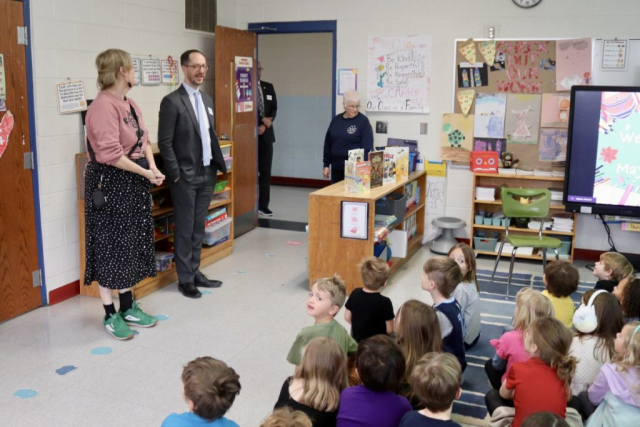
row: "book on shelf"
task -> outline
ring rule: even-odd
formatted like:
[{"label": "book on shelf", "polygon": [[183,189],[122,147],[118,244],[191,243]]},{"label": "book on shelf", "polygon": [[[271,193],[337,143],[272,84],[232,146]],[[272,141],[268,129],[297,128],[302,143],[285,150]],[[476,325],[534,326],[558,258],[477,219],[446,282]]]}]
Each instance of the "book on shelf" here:
[{"label": "book on shelf", "polygon": [[502,175],[516,175],[516,169],[512,168],[498,168],[498,173]]},{"label": "book on shelf", "polygon": [[416,215],[415,213],[406,218],[403,222],[403,229],[408,232],[407,233],[407,240],[410,240],[417,235],[417,230]]},{"label": "book on shelf", "polygon": [[383,179],[383,183],[387,184],[404,181],[408,179],[408,152],[406,148],[402,147],[385,147],[384,154]]},{"label": "book on shelf", "polygon": [[383,241],[387,236],[389,233],[389,229],[385,226],[381,226],[383,227],[377,227],[374,232],[374,242],[378,243]]},{"label": "book on shelf", "polygon": [[[538,230],[540,229],[541,221],[537,220],[531,220],[528,224],[528,228],[534,230]],[[544,223],[542,229],[545,230],[550,230],[552,227],[553,222],[551,221],[544,221]]]},{"label": "book on shelf", "polygon": [[[516,255],[533,255],[534,247],[519,247],[516,251]],[[506,242],[505,243],[502,250],[502,255],[510,256],[514,248],[510,243]],[[498,252],[500,246],[500,242],[497,242],[494,252]]]},{"label": "book on shelf", "polygon": [[417,182],[415,180],[405,185],[404,193],[407,197],[406,204],[406,209],[410,209],[419,202],[419,195]]},{"label": "book on shelf", "polygon": [[477,188],[476,186],[476,190],[475,197],[476,195],[476,200],[485,201],[495,201],[496,199],[496,192],[497,188],[495,187],[486,187],[478,186]]},{"label": "book on shelf", "polygon": [[383,182],[383,173],[384,155],[384,151],[370,151],[369,154],[369,161],[371,168],[370,188],[376,188],[382,186]]},{"label": "book on shelf", "polygon": [[564,178],[565,174],[565,171],[551,171],[552,177],[560,177]]},{"label": "book on shelf", "polygon": [[537,169],[534,169],[533,174],[534,176],[547,177],[551,177],[553,172],[549,171]]},{"label": "book on shelf", "polygon": [[397,219],[395,215],[390,215],[376,214],[374,219],[376,228],[377,227],[387,227],[395,222]]},{"label": "book on shelf", "polygon": [[360,148],[361,149],[353,149],[348,151],[348,161],[356,162],[360,162],[365,161],[364,154],[364,149]]},{"label": "book on shelf", "polygon": [[361,193],[370,190],[370,178],[371,170],[369,162],[357,162],[345,161],[345,191],[352,193]]},{"label": "book on shelf", "polygon": [[532,170],[520,169],[516,169],[516,173],[514,174],[521,176],[532,176],[534,175],[534,171]]},{"label": "book on shelf", "polygon": [[222,207],[222,208],[216,210],[208,214],[205,219],[205,228],[222,221],[226,219],[228,216],[226,207]]},{"label": "book on shelf", "polygon": [[553,231],[572,232],[574,227],[573,213],[557,213],[552,216],[553,223],[552,228]]}]

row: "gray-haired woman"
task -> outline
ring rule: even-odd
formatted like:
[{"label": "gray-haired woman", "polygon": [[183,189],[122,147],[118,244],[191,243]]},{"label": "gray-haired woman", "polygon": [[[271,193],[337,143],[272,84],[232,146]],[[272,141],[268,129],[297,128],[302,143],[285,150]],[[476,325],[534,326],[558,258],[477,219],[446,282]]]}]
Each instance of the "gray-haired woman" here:
[{"label": "gray-haired woman", "polygon": [[323,175],[325,179],[329,177],[329,173],[331,169],[331,182],[335,183],[344,180],[344,163],[348,158],[348,150],[363,148],[365,151],[365,159],[368,159],[368,154],[373,148],[373,131],[368,118],[359,112],[360,104],[358,93],[355,91],[346,91],[343,96],[343,104],[345,111],[335,116],[332,120],[326,134],[325,138],[323,160]]}]

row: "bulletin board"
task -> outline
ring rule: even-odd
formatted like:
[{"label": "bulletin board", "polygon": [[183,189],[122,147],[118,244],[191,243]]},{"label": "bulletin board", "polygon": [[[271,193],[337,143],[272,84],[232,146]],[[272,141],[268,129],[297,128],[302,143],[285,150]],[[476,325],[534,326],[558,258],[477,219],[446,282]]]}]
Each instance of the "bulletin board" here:
[{"label": "bulletin board", "polygon": [[[460,121],[462,112],[461,102],[469,105],[466,121],[474,122],[477,118],[487,114],[485,110],[476,117],[476,103],[480,97],[492,97],[488,94],[500,94],[496,97],[503,102],[503,121],[504,135],[492,141],[487,138],[487,146],[494,144],[490,150],[501,152],[510,151],[519,162],[519,167],[527,169],[562,170],[564,166],[545,150],[541,154],[542,140],[554,144],[566,143],[566,132],[569,110],[553,113],[566,117],[567,121],[545,121],[540,112],[551,103],[558,105],[560,101],[570,96],[570,89],[563,90],[556,77],[558,72],[557,49],[561,48],[564,52],[582,40],[584,50],[582,59],[588,59],[588,65],[578,65],[581,81],[565,78],[563,84],[593,84],[592,71],[592,39],[560,40],[543,39],[537,40],[495,40],[495,45],[488,39],[466,40],[455,40],[453,115],[445,115],[441,132],[443,142],[447,132],[456,127],[446,123]],[[476,136],[478,129],[477,123],[471,138],[465,133],[466,138],[458,137],[465,146],[450,138],[452,148],[441,146],[441,154],[443,159],[468,163],[467,150],[474,150],[479,142]],[[507,129],[514,133],[513,128],[517,125],[520,111],[527,112],[528,125],[522,128],[528,135],[521,140],[507,137]],[[532,109],[528,108],[527,99],[533,99],[538,104]],[[455,151],[459,146],[465,148],[465,155]],[[472,55],[475,45],[475,63]],[[468,122],[458,125],[469,127]]]}]

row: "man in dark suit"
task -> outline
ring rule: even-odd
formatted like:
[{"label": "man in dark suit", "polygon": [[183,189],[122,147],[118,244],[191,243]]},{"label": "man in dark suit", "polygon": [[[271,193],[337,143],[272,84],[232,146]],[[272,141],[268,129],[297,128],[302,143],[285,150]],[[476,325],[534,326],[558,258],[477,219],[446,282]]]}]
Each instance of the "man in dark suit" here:
[{"label": "man in dark suit", "polygon": [[269,210],[270,194],[270,187],[271,171],[273,155],[273,144],[275,141],[275,134],[273,128],[273,122],[277,113],[277,100],[275,91],[272,84],[261,80],[261,76],[263,69],[259,61],[258,63],[258,149],[259,199],[258,203],[259,213],[266,216],[271,216],[274,214]]},{"label": "man in dark suit", "polygon": [[208,68],[204,55],[196,50],[188,50],[181,55],[180,61],[185,82],[175,91],[164,97],[161,103],[159,115],[158,143],[171,193],[174,209],[175,226],[174,235],[176,268],[178,275],[180,292],[186,297],[199,298],[201,294],[197,287],[219,287],[222,283],[216,280],[209,280],[199,270],[202,244],[205,228],[205,219],[215,186],[217,171],[227,172],[214,127],[213,102],[211,97],[198,89],[203,82]]}]

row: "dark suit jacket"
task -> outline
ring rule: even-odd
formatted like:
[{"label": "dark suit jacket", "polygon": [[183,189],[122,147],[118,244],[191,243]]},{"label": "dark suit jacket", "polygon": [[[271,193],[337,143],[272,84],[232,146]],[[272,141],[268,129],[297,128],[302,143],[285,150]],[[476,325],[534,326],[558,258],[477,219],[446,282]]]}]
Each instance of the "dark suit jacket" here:
[{"label": "dark suit jacket", "polygon": [[[258,107],[258,126],[262,124],[262,119],[265,117],[269,117],[275,120],[277,112],[277,100],[274,88],[272,84],[261,80],[259,83],[262,89],[264,100],[264,109],[265,113],[264,116],[260,116]],[[272,125],[260,136],[264,141],[274,143],[275,141],[275,134]]]},{"label": "dark suit jacket", "polygon": [[[203,166],[202,155],[202,145],[197,117],[186,89],[181,85],[177,90],[164,97],[161,103],[159,115],[158,141],[159,149],[165,165],[165,173],[169,181],[173,182],[179,177],[189,182],[198,174]],[[211,163],[214,175],[218,171],[227,172],[219,144],[217,136],[214,130],[213,115],[209,112],[213,111],[213,99],[204,92],[200,92],[210,124],[210,134],[212,158]]]}]

